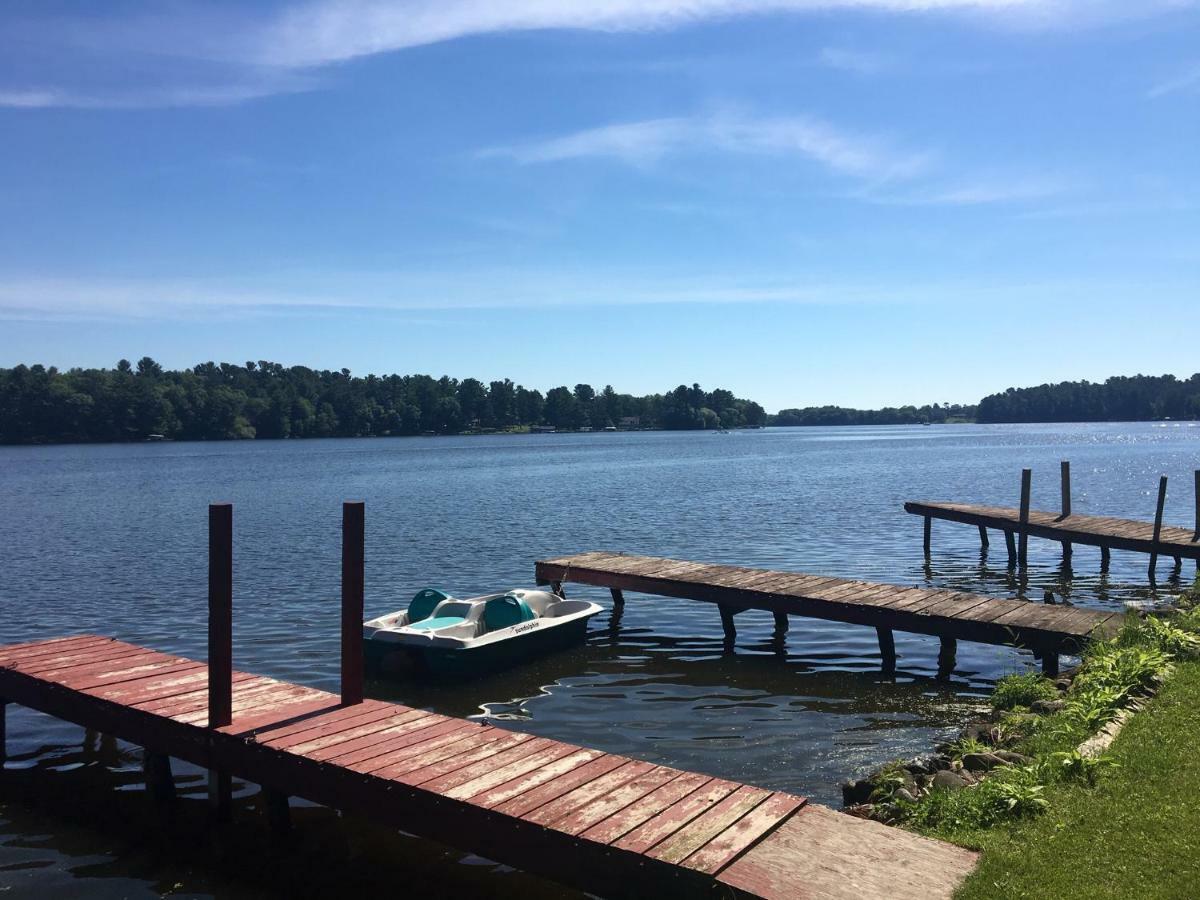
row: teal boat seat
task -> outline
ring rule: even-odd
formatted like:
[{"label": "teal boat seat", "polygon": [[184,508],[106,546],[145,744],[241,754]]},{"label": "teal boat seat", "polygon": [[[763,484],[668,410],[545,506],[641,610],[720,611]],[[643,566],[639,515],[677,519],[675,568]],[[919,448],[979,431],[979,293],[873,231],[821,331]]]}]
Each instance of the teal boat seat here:
[{"label": "teal boat seat", "polygon": [[511,594],[507,594],[501,597],[494,598],[486,602],[483,614],[483,620],[486,631],[490,632],[510,627],[519,623],[535,619],[536,615],[524,601]]},{"label": "teal boat seat", "polygon": [[462,622],[466,621],[464,617],[458,616],[441,616],[443,617],[429,618],[417,622],[409,626],[416,630],[434,630],[453,625],[461,624]]},{"label": "teal boat seat", "polygon": [[432,615],[438,604],[447,599],[451,599],[449,595],[437,589],[427,588],[417,593],[410,602],[408,609],[408,623],[411,625],[416,622],[427,619]]}]

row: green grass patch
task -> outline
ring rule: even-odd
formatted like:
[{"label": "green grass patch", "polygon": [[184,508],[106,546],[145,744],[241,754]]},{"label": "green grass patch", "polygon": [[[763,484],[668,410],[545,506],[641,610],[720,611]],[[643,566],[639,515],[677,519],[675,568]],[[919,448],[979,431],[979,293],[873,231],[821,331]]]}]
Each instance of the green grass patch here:
[{"label": "green grass patch", "polygon": [[[919,830],[984,850],[980,865],[958,893],[959,900],[1003,898],[1122,898],[1193,898],[1200,894],[1200,763],[1200,661],[1181,661],[1159,696],[1126,725],[1103,762],[1080,763],[1067,751],[1048,752],[1039,765],[1059,768],[1038,796],[1046,802],[1040,815],[986,817],[964,796],[985,787],[945,794],[936,801],[944,807],[958,804],[966,809],[943,809],[937,828]],[[1071,743],[1073,739],[1059,736],[1050,743]]]},{"label": "green grass patch", "polygon": [[1009,710],[1019,707],[1028,707],[1038,700],[1058,700],[1058,691],[1054,684],[1036,672],[1021,674],[1014,674],[1003,677],[997,683],[991,702],[995,708]]}]

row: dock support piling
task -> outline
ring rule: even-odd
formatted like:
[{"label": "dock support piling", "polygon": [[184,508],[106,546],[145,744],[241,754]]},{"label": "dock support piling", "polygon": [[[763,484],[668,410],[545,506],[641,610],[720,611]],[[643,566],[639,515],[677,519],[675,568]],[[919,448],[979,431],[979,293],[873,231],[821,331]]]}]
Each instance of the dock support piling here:
[{"label": "dock support piling", "polygon": [[1028,532],[1028,524],[1030,509],[1031,479],[1032,473],[1030,468],[1022,469],[1021,484],[1021,492],[1019,516],[1020,525],[1018,559],[1018,565],[1023,569],[1027,567]]},{"label": "dock support piling", "polygon": [[290,811],[289,799],[286,793],[263,787],[263,797],[265,810],[272,834],[277,837],[284,837],[290,834],[292,825]]},{"label": "dock support piling", "polygon": [[613,587],[610,591],[613,602],[613,613],[619,615],[624,611],[625,599],[622,590]]},{"label": "dock support piling", "polygon": [[1004,530],[1008,557],[1008,563],[1010,567],[1015,566],[1017,553],[1016,550],[1016,545],[1013,532],[1010,530]]},{"label": "dock support piling", "polygon": [[1109,570],[1111,561],[1111,550],[1107,545],[1101,547],[1101,572],[1106,574]]},{"label": "dock support piling", "polygon": [[1152,545],[1149,566],[1149,578],[1152,583],[1156,580],[1156,570],[1158,555],[1158,547],[1160,539],[1167,489],[1167,476],[1163,474],[1160,478],[1154,524],[1153,528]]},{"label": "dock support piling", "polygon": [[[1060,465],[1061,479],[1061,519],[1067,519],[1072,515],[1071,505],[1071,493],[1070,464],[1068,460],[1063,460]],[[1064,560],[1069,560],[1072,555],[1072,545],[1070,541],[1062,541]]]},{"label": "dock support piling", "polygon": [[923,542],[924,554],[927,559],[931,555],[931,537],[932,519],[929,515],[924,518],[924,527]]},{"label": "dock support piling", "polygon": [[220,503],[209,506],[209,598],[208,647],[208,724],[211,729],[231,725],[232,716],[232,504]]},{"label": "dock support piling", "polygon": [[8,701],[0,699],[0,768],[7,761],[6,739],[6,717]]},{"label": "dock support piling", "polygon": [[732,643],[736,638],[736,627],[734,621],[734,617],[736,610],[729,606],[724,604],[719,604],[719,609],[721,617],[725,643]]},{"label": "dock support piling", "polygon": [[208,794],[209,804],[216,822],[221,823],[228,823],[232,818],[232,776],[227,772],[215,770],[210,770],[208,774]]},{"label": "dock support piling", "polygon": [[342,543],[341,643],[341,702],[344,707],[362,703],[364,695],[363,632],[365,545],[365,503],[358,502],[343,502]]},{"label": "dock support piling", "polygon": [[[1194,493],[1195,515],[1195,530],[1193,540],[1200,541],[1200,468],[1194,472]],[[1200,567],[1200,559],[1196,562]]]},{"label": "dock support piling", "polygon": [[881,654],[881,667],[885,676],[891,677],[895,674],[896,664],[896,656],[893,631],[889,628],[878,626],[876,628]]},{"label": "dock support piling", "polygon": [[956,662],[956,655],[957,641],[954,637],[941,636],[938,660],[938,677],[943,679],[949,677],[953,672]]},{"label": "dock support piling", "polygon": [[1059,653],[1055,650],[1043,650],[1041,659],[1043,675],[1049,678],[1056,678],[1059,674]]},{"label": "dock support piling", "polygon": [[775,626],[774,635],[779,638],[787,634],[789,629],[789,618],[787,614],[782,612],[773,612]]},{"label": "dock support piling", "polygon": [[989,539],[986,527],[982,525],[979,526],[979,531],[981,546],[981,550],[986,553],[989,547]]},{"label": "dock support piling", "polygon": [[159,753],[143,749],[143,764],[146,787],[159,806],[168,806],[176,800],[176,790],[169,756]]},{"label": "dock support piling", "polygon": [[[213,729],[229,725],[232,721],[232,504],[222,503],[209,506],[209,581],[208,726]],[[230,820],[232,803],[230,774],[210,769],[208,776],[209,801],[218,823]]]}]

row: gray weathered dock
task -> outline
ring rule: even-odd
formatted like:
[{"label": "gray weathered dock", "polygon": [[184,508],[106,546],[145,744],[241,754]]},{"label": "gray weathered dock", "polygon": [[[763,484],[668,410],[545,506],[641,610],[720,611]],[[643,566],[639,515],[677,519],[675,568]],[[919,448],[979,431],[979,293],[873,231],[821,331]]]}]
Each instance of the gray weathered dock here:
[{"label": "gray weathered dock", "polygon": [[736,635],[734,615],[752,608],[774,613],[778,631],[787,631],[789,616],[810,617],[876,627],[885,671],[895,667],[893,630],[938,636],[941,641],[940,668],[953,669],[956,640],[1021,646],[1039,652],[1046,673],[1057,673],[1059,654],[1078,651],[1093,635],[1107,635],[1118,628],[1125,614],[971,594],[944,589],[911,587],[776,570],[719,565],[601,551],[593,551],[536,562],[536,580],[560,590],[563,583],[572,582],[609,588],[616,604],[623,604],[625,591],[711,602],[719,607],[727,638]]}]

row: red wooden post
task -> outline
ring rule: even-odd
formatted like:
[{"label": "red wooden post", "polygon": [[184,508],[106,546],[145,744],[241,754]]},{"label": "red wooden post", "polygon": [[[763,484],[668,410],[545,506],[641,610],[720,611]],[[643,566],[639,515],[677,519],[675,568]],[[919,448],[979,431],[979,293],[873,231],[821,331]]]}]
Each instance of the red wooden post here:
[{"label": "red wooden post", "polygon": [[209,590],[208,673],[209,727],[215,728],[231,724],[232,714],[232,503],[210,504],[209,511]]},{"label": "red wooden post", "polygon": [[342,544],[341,648],[341,698],[343,706],[362,703],[364,694],[363,635],[365,539],[365,504],[359,501],[343,503]]}]

